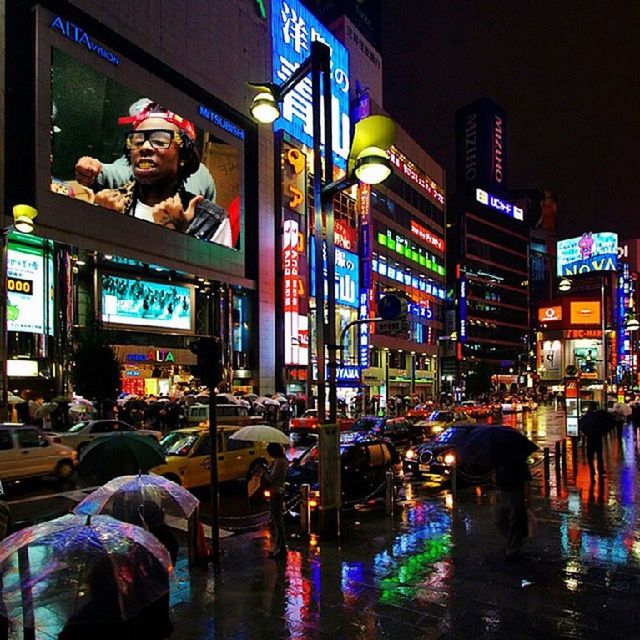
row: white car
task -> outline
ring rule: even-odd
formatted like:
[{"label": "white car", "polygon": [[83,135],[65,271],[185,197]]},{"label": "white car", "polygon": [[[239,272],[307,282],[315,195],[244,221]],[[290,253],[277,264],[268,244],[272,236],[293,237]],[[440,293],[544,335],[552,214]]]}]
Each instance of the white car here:
[{"label": "white car", "polygon": [[49,476],[55,476],[61,479],[66,479],[72,474],[77,460],[77,453],[67,446],[55,443],[35,426],[17,426],[0,425],[0,480],[5,481],[19,480],[30,477]]},{"label": "white car", "polygon": [[88,444],[97,439],[111,436],[111,435],[123,432],[134,432],[141,435],[152,437],[159,442],[162,437],[162,433],[158,431],[145,429],[138,429],[122,421],[102,419],[103,420],[91,420],[78,422],[66,431],[51,434],[63,444],[77,451],[80,453]]},{"label": "white car", "polygon": [[523,404],[519,399],[515,398],[509,398],[511,399],[506,399],[501,403],[502,413],[519,413],[523,411]]}]

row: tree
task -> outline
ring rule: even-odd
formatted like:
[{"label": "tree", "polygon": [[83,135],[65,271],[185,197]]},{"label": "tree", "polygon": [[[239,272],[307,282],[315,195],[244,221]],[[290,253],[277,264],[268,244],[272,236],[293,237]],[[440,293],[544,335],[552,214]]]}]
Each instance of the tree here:
[{"label": "tree", "polygon": [[120,379],[121,365],[112,346],[108,342],[104,331],[99,321],[94,319],[89,321],[85,327],[78,330],[74,342],[71,356],[73,363],[71,370],[71,381],[76,393],[88,399],[97,401],[99,415],[103,414],[104,401],[110,399],[115,401],[120,391]]}]

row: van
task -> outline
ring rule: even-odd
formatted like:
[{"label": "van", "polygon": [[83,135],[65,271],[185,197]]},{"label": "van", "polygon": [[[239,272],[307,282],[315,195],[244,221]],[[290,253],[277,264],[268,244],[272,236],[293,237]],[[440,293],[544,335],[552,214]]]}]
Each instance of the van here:
[{"label": "van", "polygon": [[[248,407],[238,404],[216,404],[216,411],[217,423],[221,425],[228,425],[245,426],[253,424],[260,424],[265,421],[259,416],[249,416]],[[209,419],[209,404],[195,404],[188,407],[187,416],[188,425],[193,426],[207,424]]]}]

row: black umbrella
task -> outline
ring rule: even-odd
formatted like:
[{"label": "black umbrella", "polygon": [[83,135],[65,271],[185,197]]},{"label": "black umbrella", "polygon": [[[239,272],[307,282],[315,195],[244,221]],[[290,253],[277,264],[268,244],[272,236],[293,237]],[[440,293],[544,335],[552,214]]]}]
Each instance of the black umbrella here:
[{"label": "black umbrella", "polygon": [[614,415],[603,409],[599,409],[586,412],[578,421],[578,429],[588,437],[601,436],[605,435],[615,428],[615,420]]},{"label": "black umbrella", "polygon": [[509,427],[486,425],[478,425],[464,442],[456,450],[458,462],[462,464],[480,465],[490,467],[495,467],[507,461],[520,461],[525,460],[534,452],[538,450],[538,446],[517,430]]},{"label": "black umbrella", "polygon": [[134,475],[138,473],[146,473],[153,467],[165,463],[165,453],[155,438],[130,432],[122,432],[108,437],[97,439],[82,452],[79,468],[80,474],[95,475],[105,480],[124,475]]}]

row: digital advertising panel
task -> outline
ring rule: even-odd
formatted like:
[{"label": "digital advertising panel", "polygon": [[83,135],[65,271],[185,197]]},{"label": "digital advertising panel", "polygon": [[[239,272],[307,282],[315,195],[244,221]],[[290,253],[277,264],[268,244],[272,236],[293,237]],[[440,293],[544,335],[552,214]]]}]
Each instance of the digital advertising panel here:
[{"label": "digital advertising panel", "polygon": [[10,243],[8,250],[7,279],[7,325],[9,331],[36,333],[53,335],[53,263],[51,258],[45,259],[43,248],[25,245]]},{"label": "digital advertising panel", "polygon": [[598,271],[613,271],[617,269],[618,253],[618,234],[611,232],[605,232],[597,233],[587,232],[578,237],[557,241],[557,276],[573,275]]},{"label": "digital advertising panel", "polygon": [[[51,192],[82,201],[87,205],[104,211],[108,210],[232,249],[241,248],[242,208],[240,188],[241,161],[238,148],[217,135],[214,126],[205,130],[179,114],[171,104],[164,104],[138,90],[130,88],[102,74],[59,49],[52,48]],[[201,109],[201,115],[216,123],[209,110]],[[236,137],[244,134],[240,128],[230,133]],[[104,224],[109,225],[109,218],[104,217]],[[219,129],[225,123],[218,120]]]},{"label": "digital advertising panel", "polygon": [[[271,0],[272,49],[272,81],[279,86],[310,56],[312,41],[321,41],[331,49],[332,136],[333,163],[345,170],[350,147],[349,84],[349,54],[347,48],[298,0]],[[313,147],[313,134],[312,83],[309,75],[290,90],[284,97],[282,115],[274,122],[274,131],[282,130],[309,147]]]},{"label": "digital advertising panel", "polygon": [[114,325],[134,327],[143,327],[160,330],[168,330],[177,332],[192,333],[194,328],[193,315],[193,288],[185,285],[169,284],[123,277],[110,274],[100,274],[100,298],[101,320],[107,325]]}]

